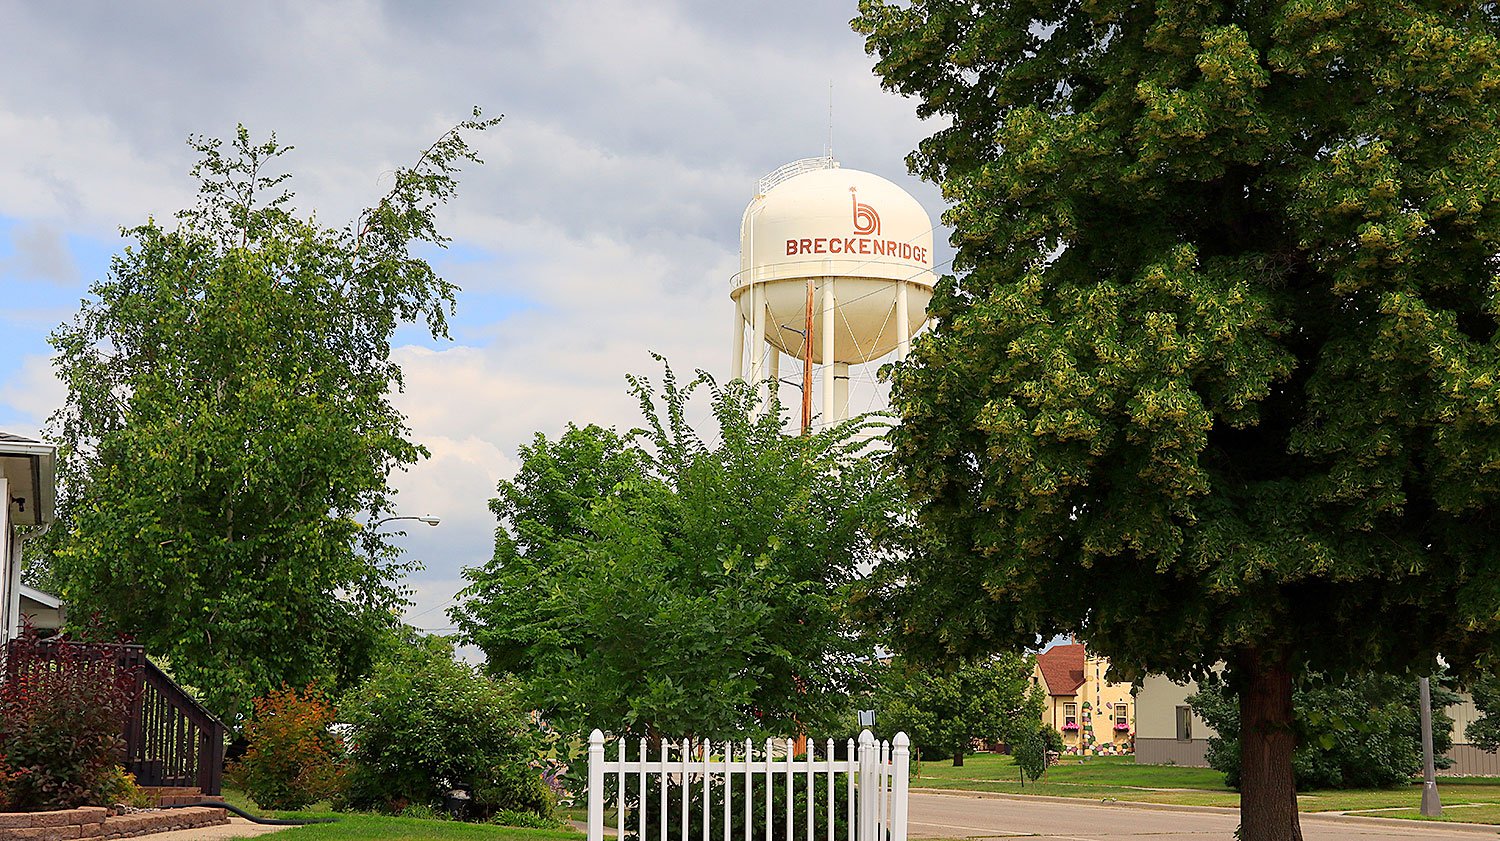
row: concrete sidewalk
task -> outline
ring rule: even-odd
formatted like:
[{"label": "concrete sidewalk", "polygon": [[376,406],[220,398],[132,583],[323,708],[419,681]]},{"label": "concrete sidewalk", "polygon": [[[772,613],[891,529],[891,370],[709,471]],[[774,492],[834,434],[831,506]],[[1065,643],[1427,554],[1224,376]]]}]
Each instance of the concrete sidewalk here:
[{"label": "concrete sidewalk", "polygon": [[173,831],[143,836],[144,841],[219,841],[225,839],[244,838],[272,833],[291,828],[284,826],[270,826],[257,824],[231,814],[229,824],[215,826]]}]

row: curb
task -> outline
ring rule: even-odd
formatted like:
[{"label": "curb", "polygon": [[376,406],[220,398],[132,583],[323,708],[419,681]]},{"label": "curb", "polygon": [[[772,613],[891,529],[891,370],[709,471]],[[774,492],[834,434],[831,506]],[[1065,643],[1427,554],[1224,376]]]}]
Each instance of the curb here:
[{"label": "curb", "polygon": [[[1101,801],[1092,798],[1045,795],[1029,795],[949,789],[911,788],[909,793],[929,795],[1015,801],[1037,801],[1061,804],[1227,815],[1238,815],[1238,808],[1119,800]],[[1375,826],[1398,826],[1433,829],[1444,829],[1490,835],[1500,834],[1500,825],[1467,823],[1454,821],[1430,821],[1348,814],[1334,811],[1330,812],[1299,812],[1299,820],[1312,819],[1334,823],[1350,823]]]},{"label": "curb", "polygon": [[910,793],[932,795],[1019,801],[1038,801],[1060,804],[1085,805],[1210,814],[1238,814],[1238,808],[1195,805],[1156,803],[1122,800],[1103,801],[1090,797],[1069,797],[1050,795],[1029,795],[949,789],[911,788]]}]

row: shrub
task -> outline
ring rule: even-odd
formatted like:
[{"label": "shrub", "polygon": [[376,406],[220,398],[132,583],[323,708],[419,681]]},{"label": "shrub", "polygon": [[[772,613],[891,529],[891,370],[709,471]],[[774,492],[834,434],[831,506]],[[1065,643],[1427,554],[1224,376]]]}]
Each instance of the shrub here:
[{"label": "shrub", "polygon": [[1061,732],[1055,728],[1050,726],[1046,726],[1041,729],[1040,734],[1045,744],[1046,751],[1060,754],[1066,749],[1066,743]]},{"label": "shrub", "polygon": [[152,797],[138,784],[134,775],[125,771],[124,767],[116,765],[101,785],[102,804],[113,806],[120,805],[142,808],[154,805]]},{"label": "shrub", "polygon": [[485,815],[501,811],[526,812],[548,820],[552,817],[556,801],[552,788],[544,781],[540,772],[529,765],[508,763],[492,768],[489,773],[475,781],[472,792],[473,807]]},{"label": "shrub", "polygon": [[536,769],[542,781],[548,788],[556,805],[571,807],[575,801],[573,792],[569,790],[567,775],[574,758],[569,751],[583,749],[582,743],[565,739],[555,728],[536,711],[532,711],[529,716],[534,729],[535,740],[542,755],[530,764]]},{"label": "shrub", "polygon": [[[1292,760],[1297,790],[1389,787],[1408,783],[1420,769],[1421,753],[1417,679],[1366,673],[1334,682],[1311,676],[1295,688],[1293,698],[1297,746]],[[1239,708],[1235,695],[1220,680],[1210,678],[1189,701],[1197,713],[1219,733],[1208,744],[1209,765],[1225,774],[1226,785],[1238,789],[1240,780]],[[1433,681],[1433,727],[1435,754],[1440,758],[1452,745],[1452,720],[1442,710],[1457,697]]]},{"label": "shrub", "polygon": [[400,817],[427,820],[452,820],[452,816],[448,812],[437,809],[427,804],[408,804],[395,813]]},{"label": "shrub", "polygon": [[88,805],[109,805],[120,790],[124,726],[137,690],[137,669],[123,665],[120,646],[40,640],[30,628],[13,645],[5,665],[4,682],[0,689],[0,752],[4,758],[3,776],[5,809],[19,811],[60,809]]},{"label": "shrub", "polygon": [[527,766],[538,754],[537,734],[510,683],[494,680],[453,659],[451,645],[434,637],[412,644],[376,666],[370,677],[345,700],[344,716],[349,726],[351,766],[340,807],[396,813],[413,805],[437,807],[452,788],[468,787],[473,795],[471,817],[481,821],[498,808],[529,811],[550,817],[553,800],[538,771]]},{"label": "shrub", "polygon": [[336,716],[335,707],[319,692],[311,686],[302,692],[287,688],[271,692],[253,702],[254,714],[244,730],[248,748],[242,759],[229,767],[226,775],[261,807],[269,809],[295,810],[336,795],[341,776],[340,749],[330,730]]}]

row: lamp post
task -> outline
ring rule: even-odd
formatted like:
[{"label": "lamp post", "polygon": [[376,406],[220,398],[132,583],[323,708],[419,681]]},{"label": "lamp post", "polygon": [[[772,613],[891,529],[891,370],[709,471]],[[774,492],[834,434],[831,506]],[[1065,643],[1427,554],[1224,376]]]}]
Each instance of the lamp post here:
[{"label": "lamp post", "polygon": [[1431,706],[1430,685],[1428,677],[1419,678],[1420,726],[1423,748],[1424,782],[1420,808],[1420,812],[1423,816],[1434,817],[1440,816],[1442,811],[1439,795],[1435,782],[1435,768],[1431,716]]},{"label": "lamp post", "polygon": [[[389,547],[376,535],[376,531],[381,525],[391,521],[410,520],[421,522],[433,527],[440,524],[441,518],[430,513],[420,515],[400,515],[384,517],[364,527],[360,536],[367,553],[373,557],[378,557],[384,552],[393,558],[397,552],[394,547]],[[466,809],[468,794],[465,790],[462,804],[453,799],[459,792],[450,792],[450,797],[444,800],[446,807],[452,812],[462,806]],[[389,607],[393,615],[399,615],[401,606],[406,602],[398,602]]]}]

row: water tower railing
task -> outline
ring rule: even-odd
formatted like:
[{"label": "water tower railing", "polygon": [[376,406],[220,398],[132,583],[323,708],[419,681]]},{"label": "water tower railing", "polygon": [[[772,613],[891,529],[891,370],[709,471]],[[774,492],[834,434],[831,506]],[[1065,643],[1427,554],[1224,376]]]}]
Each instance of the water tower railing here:
[{"label": "water tower railing", "polygon": [[758,181],[758,192],[763,195],[780,183],[793,177],[808,172],[839,168],[839,163],[829,155],[816,157],[800,159],[783,165]]}]

